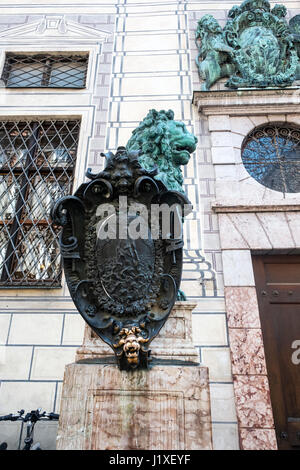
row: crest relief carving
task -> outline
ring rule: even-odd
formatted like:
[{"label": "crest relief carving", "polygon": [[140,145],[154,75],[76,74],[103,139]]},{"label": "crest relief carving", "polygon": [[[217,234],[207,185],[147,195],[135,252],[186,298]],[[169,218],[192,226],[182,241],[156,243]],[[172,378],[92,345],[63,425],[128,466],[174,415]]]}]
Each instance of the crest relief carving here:
[{"label": "crest relief carving", "polygon": [[[140,151],[127,150],[120,146],[115,154],[109,152],[105,154],[106,164],[104,170],[98,174],[93,174],[89,169],[86,174],[90,181],[81,185],[73,196],[66,196],[56,202],[52,208],[51,215],[54,225],[61,226],[60,245],[66,279],[71,296],[80,314],[97,335],[105,341],[113,350],[121,369],[147,368],[150,360],[150,344],[167,319],[175,302],[180,284],[182,267],[182,228],[183,216],[192,209],[186,196],[181,192],[168,189],[162,181],[155,179],[158,169],[147,170],[140,165],[139,158]],[[168,219],[170,223],[166,229],[164,222]],[[167,217],[161,212],[164,207]]]},{"label": "crest relief carving", "polygon": [[285,5],[276,5],[271,9],[270,2],[266,0],[246,0],[239,6],[234,6],[230,11],[227,23],[223,30],[213,15],[204,15],[198,23],[196,35],[196,43],[198,50],[197,64],[200,76],[204,81],[202,89],[207,92],[215,82],[224,77],[230,77],[225,85],[231,89],[244,88],[286,87],[291,85],[300,78],[299,23],[299,15],[291,20],[289,24],[286,19],[287,11]]}]

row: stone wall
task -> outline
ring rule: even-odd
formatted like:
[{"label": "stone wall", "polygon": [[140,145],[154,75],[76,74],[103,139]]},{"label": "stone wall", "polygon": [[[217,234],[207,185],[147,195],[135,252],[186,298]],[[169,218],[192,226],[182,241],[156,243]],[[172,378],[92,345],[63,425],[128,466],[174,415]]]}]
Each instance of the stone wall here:
[{"label": "stone wall", "polygon": [[[256,254],[298,254],[300,249],[299,230],[300,198],[298,193],[282,193],[265,187],[253,179],[244,167],[241,156],[243,140],[256,127],[263,124],[284,123],[299,124],[299,89],[295,86],[285,90],[247,90],[237,92],[226,90],[224,82],[220,81],[208,92],[194,91],[194,102],[197,106],[199,119],[207,122],[210,136],[210,156],[215,177],[214,181],[215,197],[209,208],[218,220],[220,248],[222,254],[223,280],[225,288],[225,296],[236,409],[239,426],[240,445],[242,449],[273,449],[277,448],[264,350],[251,255]],[[284,2],[288,9],[288,19],[300,13],[299,5]],[[195,31],[197,21],[202,15],[196,11],[190,18],[190,29]],[[224,17],[215,15],[223,26]],[[192,49],[192,56],[196,58],[196,49]],[[195,90],[201,90],[199,85],[194,84]],[[195,81],[197,81],[196,67],[194,66]]]}]

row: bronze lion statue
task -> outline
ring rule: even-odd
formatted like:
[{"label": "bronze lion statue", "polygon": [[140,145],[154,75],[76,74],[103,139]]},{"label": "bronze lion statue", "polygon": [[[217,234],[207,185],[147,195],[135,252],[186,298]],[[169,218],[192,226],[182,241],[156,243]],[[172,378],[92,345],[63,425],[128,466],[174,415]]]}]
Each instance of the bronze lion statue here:
[{"label": "bronze lion statue", "polygon": [[[232,62],[234,54],[233,48],[228,45],[225,40],[222,29],[216,19],[212,15],[206,14],[199,20],[196,33],[196,43],[198,50],[198,56],[196,60],[200,76],[204,81],[202,88],[203,91],[208,91],[215,82],[221,78],[230,76],[235,71],[235,67]],[[234,10],[232,10],[232,17],[234,17]]]},{"label": "bronze lion statue", "polygon": [[187,130],[185,124],[182,122],[174,120],[174,113],[172,110],[164,111],[165,110],[157,111],[152,109],[134,131],[126,146],[127,151],[139,151],[140,155],[138,159],[140,164],[147,170],[150,171],[156,167],[158,172],[154,179],[162,181],[169,190],[175,190],[183,193],[183,175],[180,167],[187,164],[190,158],[190,154],[196,150],[197,138]]}]

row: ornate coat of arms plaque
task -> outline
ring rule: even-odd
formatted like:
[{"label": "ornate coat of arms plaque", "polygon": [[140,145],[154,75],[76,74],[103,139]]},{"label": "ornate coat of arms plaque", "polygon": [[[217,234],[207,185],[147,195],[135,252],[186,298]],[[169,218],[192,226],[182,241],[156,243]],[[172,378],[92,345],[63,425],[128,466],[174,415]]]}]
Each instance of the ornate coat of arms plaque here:
[{"label": "ornate coat of arms plaque", "polygon": [[[91,181],[81,185],[73,196],[62,197],[54,206],[51,215],[54,224],[63,227],[60,237],[60,245],[66,279],[73,300],[79,312],[89,325],[114,351],[121,369],[127,369],[148,366],[150,352],[149,347],[151,341],[157,334],[165,322],[175,302],[181,279],[182,263],[182,224],[183,212],[187,213],[190,207],[188,199],[180,192],[168,190],[163,182],[154,179],[157,170],[148,171],[142,168],[138,160],[139,153],[135,151],[128,151],[123,147],[119,147],[115,155],[110,152],[106,155],[106,165],[103,171],[96,175],[88,171],[87,176]],[[161,216],[163,208],[168,217]],[[164,227],[167,218],[170,224]]]},{"label": "ornate coat of arms plaque", "polygon": [[225,86],[232,89],[254,87],[258,88],[269,87],[284,87],[291,86],[295,80],[300,79],[299,26],[299,15],[290,20],[289,25],[286,19],[288,9],[283,5],[275,5],[272,9],[269,0],[244,0],[240,6],[236,5],[229,11],[228,20],[223,30],[213,15],[205,15],[199,20],[196,35],[196,44],[199,52],[196,62],[199,69],[199,73],[204,82],[202,86],[203,91],[207,91],[219,78],[230,77]]}]

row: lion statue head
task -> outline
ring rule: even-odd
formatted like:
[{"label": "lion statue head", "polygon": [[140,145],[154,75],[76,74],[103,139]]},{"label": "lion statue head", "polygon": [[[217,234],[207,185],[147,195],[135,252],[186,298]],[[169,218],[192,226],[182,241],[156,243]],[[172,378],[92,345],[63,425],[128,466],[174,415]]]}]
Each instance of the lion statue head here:
[{"label": "lion statue head", "polygon": [[174,113],[172,110],[164,111],[165,110],[157,111],[153,109],[149,111],[147,115],[139,125],[133,132],[131,137],[126,146],[127,151],[139,151],[140,155],[138,159],[140,164],[148,171],[152,170],[156,167],[158,172],[154,179],[162,181],[169,190],[174,190],[184,192],[182,187],[183,183],[183,178],[180,166],[187,164],[190,158],[190,154],[196,150],[197,138],[192,134],[188,132],[184,123],[174,120]]},{"label": "lion statue head", "polygon": [[222,35],[222,29],[218,22],[212,15],[208,14],[205,14],[198,22],[196,34],[196,39],[200,39],[202,40],[209,36],[213,35],[214,36],[218,35]]}]

